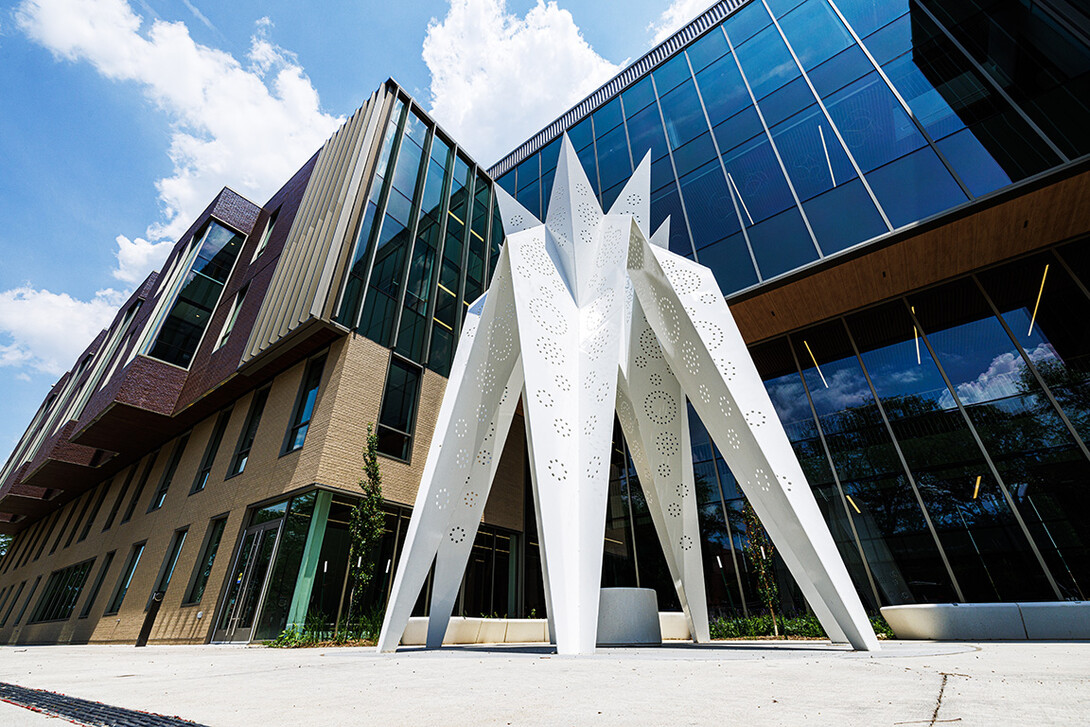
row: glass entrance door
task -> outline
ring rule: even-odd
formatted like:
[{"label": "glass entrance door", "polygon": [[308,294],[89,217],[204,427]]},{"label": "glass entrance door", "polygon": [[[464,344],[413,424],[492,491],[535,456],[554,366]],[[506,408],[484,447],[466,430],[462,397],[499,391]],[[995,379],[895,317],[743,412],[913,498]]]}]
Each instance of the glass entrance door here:
[{"label": "glass entrance door", "polygon": [[272,557],[275,551],[282,519],[251,526],[245,532],[231,571],[231,579],[213,641],[235,641],[248,642],[251,637],[255,617],[258,612]]}]

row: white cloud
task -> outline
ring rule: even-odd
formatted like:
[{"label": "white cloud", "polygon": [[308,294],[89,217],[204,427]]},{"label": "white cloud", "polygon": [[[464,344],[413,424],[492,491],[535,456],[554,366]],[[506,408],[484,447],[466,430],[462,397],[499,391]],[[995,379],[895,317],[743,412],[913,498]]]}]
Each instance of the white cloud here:
[{"label": "white cloud", "polygon": [[153,243],[141,238],[130,239],[122,235],[118,235],[116,241],[118,248],[115,254],[118,261],[118,266],[113,272],[113,277],[126,283],[134,285],[143,281],[149,271],[156,269],[163,263],[173,246],[173,242],[169,240]]},{"label": "white cloud", "polygon": [[164,217],[150,224],[145,234],[151,240],[176,239],[224,185],[261,203],[313,154],[342,121],[320,110],[319,96],[293,55],[273,44],[268,37],[269,22],[258,22],[248,56],[248,68],[228,53],[196,43],[184,23],[153,20],[148,24],[123,0],[24,0],[16,10],[16,21],[27,36],[64,60],[88,62],[105,78],[138,84],[155,107],[165,114],[173,129],[168,154],[173,164],[172,174],[156,183]]},{"label": "white cloud", "polygon": [[0,331],[10,339],[10,343],[0,343],[0,367],[13,367],[58,376],[71,368],[76,358],[97,334],[110,323],[127,294],[111,289],[99,290],[90,301],[81,301],[63,293],[59,294],[24,286],[0,293]]},{"label": "white cloud", "polygon": [[712,3],[707,0],[674,0],[656,20],[649,24],[648,31],[653,34],[652,45],[657,45],[710,7]]},{"label": "white cloud", "polygon": [[616,74],[621,68],[598,55],[583,38],[570,13],[551,1],[540,0],[521,18],[507,10],[506,0],[451,0],[448,12],[442,20],[431,20],[423,46],[423,58],[431,73],[431,113],[481,164],[491,164]]},{"label": "white cloud", "polygon": [[[285,182],[343,121],[321,111],[318,95],[295,57],[269,40],[271,22],[265,17],[256,22],[245,66],[228,53],[196,43],[183,22],[163,22],[145,2],[140,3],[152,21],[146,22],[125,0],[23,0],[14,11],[17,27],[60,60],[89,63],[103,78],[137,84],[171,126],[171,141],[167,152],[174,166],[170,175],[155,182],[163,215],[150,223],[143,235],[120,234],[115,237],[117,265],[112,277],[133,286],[163,262],[173,243],[225,185],[261,204]],[[104,288],[87,301],[27,285],[0,293],[0,367],[58,374],[70,368],[78,354],[109,321],[127,294]],[[199,21],[213,26],[191,2],[184,3]]]},{"label": "white cloud", "polygon": [[[1015,350],[994,356],[986,370],[978,375],[976,379],[958,384],[956,388],[958,396],[964,406],[1000,399],[1025,393],[1022,384],[1025,362]],[[1050,360],[1060,360],[1051,344],[1043,343],[1025,352],[1034,364]],[[939,401],[944,408],[951,408],[956,405],[948,390],[943,393]]]}]

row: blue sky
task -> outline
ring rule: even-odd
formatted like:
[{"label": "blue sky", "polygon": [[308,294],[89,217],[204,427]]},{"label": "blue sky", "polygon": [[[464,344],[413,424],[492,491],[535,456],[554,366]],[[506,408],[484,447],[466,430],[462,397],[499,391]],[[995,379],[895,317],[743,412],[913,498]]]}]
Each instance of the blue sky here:
[{"label": "blue sky", "polygon": [[300,3],[277,0],[210,3],[205,0],[22,0],[0,10],[0,353],[0,456],[6,458],[49,388],[102,327],[134,286],[161,263],[173,241],[224,184],[262,204],[388,76],[399,80],[482,164],[492,163],[708,5],[712,0],[630,0],[624,4],[568,0],[433,0]]}]

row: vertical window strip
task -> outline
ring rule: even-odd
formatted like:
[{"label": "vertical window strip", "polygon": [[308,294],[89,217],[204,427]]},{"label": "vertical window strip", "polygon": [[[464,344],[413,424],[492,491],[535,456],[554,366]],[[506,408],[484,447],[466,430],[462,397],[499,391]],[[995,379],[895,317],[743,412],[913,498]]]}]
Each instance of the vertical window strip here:
[{"label": "vertical window strip", "polygon": [[85,501],[79,515],[76,519],[74,524],[65,542],[64,549],[70,546],[74,539],[89,511],[95,496],[96,492],[93,490],[87,492]]},{"label": "vertical window strip", "polygon": [[173,480],[190,438],[190,433],[186,432],[178,439],[172,452],[170,460],[161,477],[159,485],[152,499],[147,512],[151,512],[160,508],[164,504],[167,493]]},{"label": "vertical window strip", "polygon": [[253,446],[270,389],[266,387],[256,393],[250,407],[246,422],[240,435],[227,477],[228,478],[241,474],[244,470],[248,461]]},{"label": "vertical window strip", "polygon": [[135,464],[130,467],[129,472],[124,481],[119,491],[109,514],[103,528],[103,532],[109,530],[112,526],[119,512],[125,497],[137,470],[138,464]]},{"label": "vertical window strip", "polygon": [[226,344],[232,332],[248,290],[248,284],[239,290],[234,299],[233,304],[215,348],[217,350]]},{"label": "vertical window strip", "polygon": [[117,613],[122,605],[145,547],[146,541],[133,544],[128,560],[115,588],[114,593],[103,615],[112,615]]},{"label": "vertical window strip", "polygon": [[41,580],[41,576],[37,576],[28,594],[26,599],[23,603],[13,624],[13,626],[17,626],[21,621],[35,593],[37,587]]},{"label": "vertical window strip", "polygon": [[113,480],[109,480],[100,486],[100,492],[93,508],[77,540],[77,543],[86,539],[103,505],[112,484]]},{"label": "vertical window strip", "polygon": [[202,491],[206,485],[225,431],[233,409],[229,408],[219,413],[211,436],[202,459],[201,466],[195,478],[189,494],[193,494]]},{"label": "vertical window strip", "polygon": [[41,556],[44,551],[45,546],[52,534],[56,524],[62,516],[62,511],[58,510],[55,514],[48,519],[48,528],[45,535],[42,539],[37,551],[33,558],[33,561],[37,561]]},{"label": "vertical window strip", "polygon": [[171,543],[163,562],[155,586],[149,595],[148,604],[149,608],[156,593],[167,591],[170,583],[188,532],[188,525],[174,532]]},{"label": "vertical window strip", "polygon": [[106,554],[92,588],[81,612],[79,618],[87,618],[91,611],[107,575],[116,551],[109,551]]},{"label": "vertical window strip", "polygon": [[26,580],[23,580],[18,587],[12,600],[0,623],[0,628],[3,628],[6,624],[20,597],[26,584]]},{"label": "vertical window strip", "polygon": [[160,451],[156,450],[150,455],[130,501],[121,520],[122,524],[128,522],[131,518],[141,497]]},{"label": "vertical window strip", "polygon": [[227,516],[223,515],[210,521],[205,541],[200,558],[196,562],[190,584],[184,602],[186,604],[195,604],[201,601],[209,579],[227,521]]},{"label": "vertical window strip", "polygon": [[49,555],[53,555],[56,551],[65,533],[71,524],[79,503],[79,499],[72,499],[66,507],[67,511],[67,517],[63,525],[57,533],[57,535],[49,552]]},{"label": "vertical window strip", "polygon": [[285,453],[300,449],[304,444],[317,402],[317,398],[327,356],[323,355],[309,362],[306,371],[286,439]]}]

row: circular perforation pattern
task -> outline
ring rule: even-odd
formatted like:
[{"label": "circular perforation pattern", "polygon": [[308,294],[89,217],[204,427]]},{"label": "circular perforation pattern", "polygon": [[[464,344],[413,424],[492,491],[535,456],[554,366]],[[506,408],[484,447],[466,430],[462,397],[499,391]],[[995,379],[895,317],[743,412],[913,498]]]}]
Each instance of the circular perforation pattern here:
[{"label": "circular perforation pattern", "polygon": [[563,351],[557,342],[549,338],[543,336],[538,338],[537,343],[538,351],[548,364],[561,365],[565,362],[565,357]]},{"label": "circular perforation pattern", "polygon": [[683,499],[687,496],[688,492],[684,484],[680,483],[676,485],[675,490],[676,494],[679,499]]},{"label": "circular perforation pattern", "polygon": [[559,417],[554,419],[554,427],[558,435],[564,438],[570,437],[572,432],[570,424],[565,420]]},{"label": "circular perforation pattern", "polygon": [[750,410],[745,413],[745,421],[752,427],[758,427],[762,426],[767,422],[767,418],[765,414],[757,410]]},{"label": "circular perforation pattern", "polygon": [[660,432],[655,439],[656,447],[660,455],[664,457],[671,457],[675,455],[680,451],[679,440],[677,436],[671,432]]},{"label": "circular perforation pattern", "polygon": [[644,402],[645,411],[649,419],[653,422],[657,424],[663,425],[671,423],[675,418],[677,413],[677,405],[673,398],[661,391],[653,391],[646,396]]},{"label": "circular perforation pattern", "polygon": [[733,450],[740,450],[741,446],[740,443],[740,439],[736,431],[732,428],[729,428],[725,431],[727,443]]},{"label": "circular perforation pattern", "polygon": [[483,449],[478,452],[476,459],[479,465],[485,466],[490,465],[492,461],[493,455],[491,451],[487,449]]},{"label": "circular perforation pattern", "polygon": [[671,300],[663,298],[658,301],[660,314],[666,331],[666,338],[671,343],[677,343],[680,338],[681,333],[680,326],[680,318],[674,304]]},{"label": "circular perforation pattern", "polygon": [[715,322],[706,320],[696,321],[696,327],[709,349],[714,351],[720,347],[724,341],[724,336],[722,328]]},{"label": "circular perforation pattern", "polygon": [[687,551],[691,550],[694,546],[693,539],[688,535],[684,535],[679,539],[679,544],[683,551]]},{"label": "circular perforation pattern", "polygon": [[459,448],[456,454],[456,466],[463,469],[468,466],[471,460],[471,454],[467,448]]},{"label": "circular perforation pattern", "polygon": [[498,318],[490,329],[489,344],[490,352],[494,360],[501,362],[507,361],[514,352],[514,339],[512,335],[510,323],[507,318]]},{"label": "circular perforation pattern", "polygon": [[477,408],[477,416],[478,422],[482,424],[488,422],[490,418],[489,414],[490,414],[489,410],[486,405],[482,403]]},{"label": "circular perforation pattern", "polygon": [[476,372],[476,379],[481,391],[486,394],[491,392],[496,383],[496,371],[490,360],[485,360],[478,365]]},{"label": "circular perforation pattern", "polygon": [[597,415],[593,414],[589,415],[584,423],[583,434],[586,438],[592,436],[597,426],[598,419]]},{"label": "circular perforation pattern", "polygon": [[642,458],[643,454],[642,447],[638,441],[633,441],[629,443],[629,447],[630,453],[633,459],[638,460]]},{"label": "circular perforation pattern", "polygon": [[458,544],[464,541],[466,536],[466,530],[460,526],[453,526],[449,532],[449,537],[452,543]]},{"label": "circular perforation pattern", "polygon": [[554,480],[558,482],[564,482],[568,479],[568,474],[566,465],[558,459],[550,459],[547,465],[547,469]]},{"label": "circular perforation pattern", "polygon": [[642,355],[637,355],[634,360],[635,365],[639,368],[644,368],[648,365],[648,361],[646,357]]},{"label": "circular perforation pattern", "polygon": [[712,306],[719,302],[722,302],[722,297],[713,292],[705,292],[700,297],[700,302],[705,305]]},{"label": "circular perforation pattern", "polygon": [[465,493],[463,500],[466,507],[471,508],[475,506],[479,496],[476,491],[469,491]]},{"label": "circular perforation pattern", "polygon": [[571,391],[571,383],[569,378],[562,374],[557,374],[553,380],[558,391],[566,393]]},{"label": "circular perforation pattern", "polygon": [[586,353],[589,359],[593,361],[597,361],[605,350],[605,342],[608,335],[608,331],[604,329],[600,329],[593,337],[586,346]]},{"label": "circular perforation pattern", "polygon": [[681,349],[682,358],[687,370],[693,375],[698,375],[700,372],[700,357],[698,347],[690,341],[687,340],[682,342]]},{"label": "circular perforation pattern", "polygon": [[719,398],[719,407],[723,415],[727,417],[732,416],[734,412],[733,406],[727,395],[721,395]]},{"label": "circular perforation pattern", "polygon": [[763,467],[757,467],[754,471],[753,475],[750,481],[751,486],[759,488],[763,492],[769,492],[771,488],[772,480],[768,472]]},{"label": "circular perforation pattern", "polygon": [[662,267],[675,291],[679,294],[689,294],[698,290],[700,286],[700,277],[694,272],[684,268],[675,260],[668,259],[663,262]]},{"label": "circular perforation pattern", "polygon": [[725,358],[720,357],[715,359],[715,363],[718,370],[726,381],[733,381],[737,373],[737,368],[735,364]]},{"label": "circular perforation pattern", "polygon": [[642,195],[635,193],[629,193],[625,199],[625,205],[630,210],[636,210],[640,205],[642,201]]},{"label": "circular perforation pattern", "polygon": [[649,327],[643,330],[639,337],[639,344],[641,352],[649,359],[659,359],[663,356],[661,347],[657,338],[653,330]]},{"label": "circular perforation pattern", "polygon": [[672,474],[672,468],[670,464],[666,462],[660,462],[657,467],[657,472],[659,477],[664,479],[668,479]]},{"label": "circular perforation pattern", "polygon": [[698,394],[704,404],[711,404],[711,392],[709,388],[706,384],[701,383],[698,388]]},{"label": "circular perforation pattern", "polygon": [[648,379],[649,383],[652,387],[658,388],[662,386],[663,382],[663,379],[660,373],[651,373]]},{"label": "circular perforation pattern", "polygon": [[554,399],[551,393],[543,388],[534,392],[538,401],[543,407],[550,408],[554,405]]},{"label": "circular perforation pattern", "polygon": [[612,267],[618,261],[624,251],[624,233],[620,228],[613,226],[605,233],[603,244],[599,251],[597,259],[597,264],[599,268]]},{"label": "circular perforation pattern", "polygon": [[441,488],[436,491],[434,500],[435,500],[436,509],[443,510],[449,505],[450,494],[447,488]]},{"label": "circular perforation pattern", "polygon": [[638,270],[644,268],[644,252],[641,239],[634,233],[630,236],[629,245],[627,267],[630,269],[634,269]]},{"label": "circular perforation pattern", "polygon": [[468,424],[465,418],[461,418],[456,421],[454,429],[457,437],[462,438],[466,437],[468,433]]},{"label": "circular perforation pattern", "polygon": [[520,226],[523,224],[524,220],[523,216],[520,214],[512,215],[509,221],[509,224],[512,228]]},{"label": "circular perforation pattern", "polygon": [[676,503],[670,503],[667,508],[667,512],[671,517],[676,518],[680,517],[682,513],[682,508],[680,504]]},{"label": "circular perforation pattern", "polygon": [[588,479],[596,477],[600,471],[602,463],[602,457],[598,455],[594,455],[590,460],[587,465],[586,475]]},{"label": "circular perforation pattern", "polygon": [[568,323],[557,309],[550,301],[535,297],[529,304],[531,314],[541,327],[554,335],[562,335],[568,331]]},{"label": "circular perforation pattern", "polygon": [[594,201],[583,201],[578,204],[577,210],[577,214],[581,223],[588,226],[593,226],[597,225],[601,217],[601,213],[600,209]]}]

